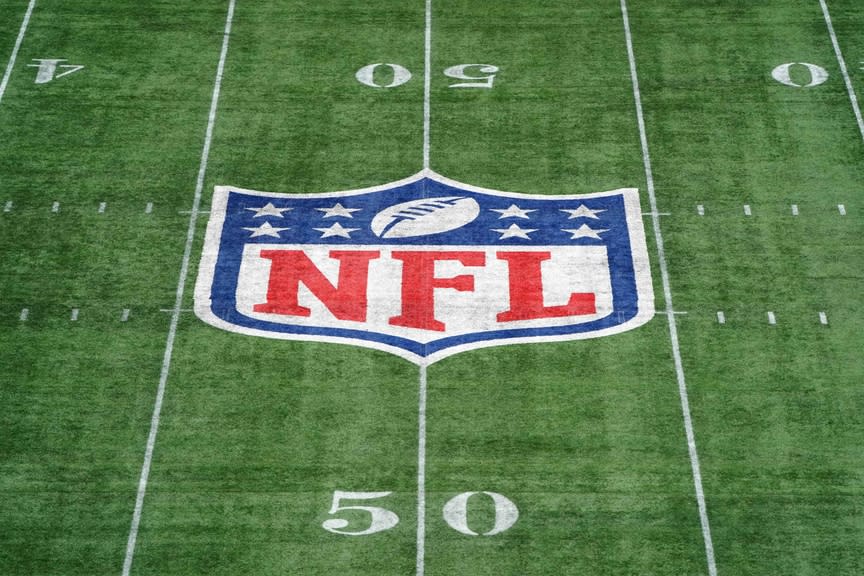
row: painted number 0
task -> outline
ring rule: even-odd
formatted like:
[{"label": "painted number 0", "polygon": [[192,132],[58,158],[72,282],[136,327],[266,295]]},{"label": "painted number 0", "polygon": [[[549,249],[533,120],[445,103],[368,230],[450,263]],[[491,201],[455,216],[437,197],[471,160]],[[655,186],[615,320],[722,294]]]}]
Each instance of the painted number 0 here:
[{"label": "painted number 0", "polygon": [[[369,535],[391,529],[398,524],[399,518],[394,512],[375,506],[345,505],[343,500],[373,500],[389,496],[393,492],[357,492],[335,491],[333,495],[332,504],[328,514],[334,515],[344,511],[358,510],[369,513],[368,528],[347,530],[351,523],[348,519],[336,517],[323,522],[322,527],[329,532],[342,535],[355,536]],[[468,526],[468,500],[479,493],[490,497],[495,507],[495,517],[493,527],[482,535],[491,536],[502,533],[512,527],[519,517],[518,509],[513,502],[500,493],[485,492],[468,492],[459,494],[446,503],[443,509],[444,520],[453,529],[465,535],[476,536],[480,535]]]},{"label": "painted number 0", "polygon": [[[374,63],[360,68],[355,74],[355,78],[364,85],[375,88],[393,88],[407,83],[412,77],[411,72],[406,68],[398,64],[388,63]],[[449,85],[450,88],[492,88],[496,74],[500,71],[497,66],[486,64],[461,64],[447,68],[443,72],[445,76],[461,81]],[[387,84],[379,83],[381,76],[386,72],[380,71],[378,81],[375,77],[378,68],[388,68],[392,77]]]},{"label": "painted number 0", "polygon": [[[478,536],[478,533],[469,528],[467,520],[467,507],[468,501],[472,496],[482,493],[474,492],[467,492],[458,495],[447,502],[443,510],[444,519],[451,528],[465,535]],[[481,492],[491,498],[495,507],[495,518],[493,528],[482,535],[491,536],[504,532],[514,525],[519,515],[517,507],[512,501],[498,493],[490,492]]]}]

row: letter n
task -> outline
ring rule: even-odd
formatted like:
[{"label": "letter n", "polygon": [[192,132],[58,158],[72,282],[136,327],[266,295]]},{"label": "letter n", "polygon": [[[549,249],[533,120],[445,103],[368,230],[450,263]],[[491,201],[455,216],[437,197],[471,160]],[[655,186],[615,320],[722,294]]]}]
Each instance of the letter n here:
[{"label": "letter n", "polygon": [[367,294],[369,262],[380,257],[380,251],[330,251],[329,256],[341,262],[336,287],[331,283],[305,253],[299,250],[262,250],[259,256],[272,261],[266,302],[253,307],[254,312],[309,317],[312,311],[298,303],[298,292],[300,283],[304,284],[312,293],[337,319],[362,322],[366,320],[368,298]]}]

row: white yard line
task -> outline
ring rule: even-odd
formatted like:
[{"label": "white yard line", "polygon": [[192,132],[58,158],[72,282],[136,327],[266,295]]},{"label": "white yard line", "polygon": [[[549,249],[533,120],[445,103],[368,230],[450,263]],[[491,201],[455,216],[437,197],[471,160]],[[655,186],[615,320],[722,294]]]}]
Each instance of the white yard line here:
[{"label": "white yard line", "polygon": [[4,95],[21,46],[37,0],[30,0],[23,20],[11,55],[6,67],[2,80],[0,80],[0,102]]},{"label": "white yard line", "polygon": [[[420,365],[419,372],[418,433],[417,511],[416,558],[416,576],[423,576],[425,572],[425,505],[426,422],[427,366],[425,362]],[[430,170],[430,131],[431,109],[431,62],[432,40],[432,0],[426,0],[425,7],[424,71],[423,152],[423,170]]]},{"label": "white yard line", "polygon": [[425,485],[426,435],[426,407],[427,385],[427,367],[425,363],[420,365],[419,378],[418,438],[418,461],[417,504],[417,544],[416,567],[416,576],[423,576],[425,569]]},{"label": "white yard line", "polygon": [[849,97],[852,105],[862,139],[864,141],[864,122],[856,94],[853,87],[848,71],[832,22],[827,4],[825,0],[820,0],[820,4],[833,46],[837,61],[844,79]]},{"label": "white yard line", "polygon": [[425,46],[424,69],[424,123],[423,146],[423,166],[424,170],[430,169],[430,131],[431,109],[430,99],[431,89],[431,59],[432,37],[431,33],[432,19],[432,0],[426,0],[425,23]]},{"label": "white yard line", "polygon": [[122,576],[129,576],[133,559],[153,454],[160,421],[161,410],[173,353],[174,343],[179,320],[197,221],[198,209],[200,204],[206,172],[227,53],[236,0],[229,0],[228,11],[223,36],[223,41],[213,89],[210,108],[192,208],[175,298],[175,302],[161,368],[160,378],[138,488],[122,572]]},{"label": "white yard line", "polygon": [[[706,554],[709,576],[718,576],[699,462],[688,397],[686,381],[680,351],[675,314],[667,314],[668,325],[684,421],[689,454]],[[621,7],[639,131],[649,199],[652,213],[658,213],[652,170],[641,99],[626,0],[621,0]],[[655,216],[652,218],[655,241],[656,241],[666,310],[674,310],[664,246],[659,217]]]}]

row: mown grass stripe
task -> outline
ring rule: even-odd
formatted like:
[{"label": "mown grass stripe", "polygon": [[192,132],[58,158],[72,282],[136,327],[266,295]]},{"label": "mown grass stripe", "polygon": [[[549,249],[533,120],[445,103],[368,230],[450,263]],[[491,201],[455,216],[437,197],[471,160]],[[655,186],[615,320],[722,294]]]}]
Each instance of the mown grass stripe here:
[{"label": "mown grass stripe", "polygon": [[165,349],[155,403],[140,477],[122,572],[122,576],[129,576],[131,570],[153,454],[160,421],[161,411],[170,368],[177,328],[179,321],[197,219],[207,167],[227,54],[236,0],[229,0],[221,50],[215,78],[210,107],[191,213],[188,226],[185,247],[175,297],[175,302]]},{"label": "mown grass stripe", "polygon": [[[654,235],[657,247],[666,310],[674,310],[670,283],[663,239],[658,212],[652,168],[643,111],[636,64],[626,0],[621,0],[620,4],[625,33],[626,44],[644,167],[651,210],[655,214],[652,219]],[[680,398],[697,501],[709,575],[717,576],[717,571],[700,467],[690,409],[685,375],[681,358],[675,314],[668,314],[667,319]]]}]

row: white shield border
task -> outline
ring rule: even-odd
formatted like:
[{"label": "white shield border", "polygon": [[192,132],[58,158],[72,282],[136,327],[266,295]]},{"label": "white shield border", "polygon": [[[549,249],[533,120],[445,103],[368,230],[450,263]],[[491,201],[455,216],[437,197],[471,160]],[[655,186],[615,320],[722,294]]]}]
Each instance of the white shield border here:
[{"label": "white shield border", "polygon": [[485,340],[448,347],[427,356],[421,356],[402,348],[375,341],[336,336],[308,335],[274,332],[241,326],[227,322],[213,313],[210,292],[214,278],[221,236],[226,214],[228,196],[230,191],[272,198],[307,198],[344,197],[387,190],[412,183],[425,178],[450,186],[476,192],[511,198],[538,199],[544,195],[507,192],[470,185],[444,177],[430,169],[425,169],[405,179],[374,187],[326,193],[301,193],[295,194],[266,192],[230,186],[215,186],[214,193],[194,293],[194,311],[197,317],[209,325],[231,332],[274,339],[342,344],[365,347],[390,353],[420,365],[428,365],[450,356],[471,350],[495,346],[548,342],[560,342],[602,337],[629,331],[646,323],[655,316],[653,284],[638,192],[637,188],[625,188],[595,193],[553,196],[548,198],[558,200],[575,200],[619,194],[623,196],[637,291],[637,315],[623,323],[596,331],[557,335],[543,335]]}]

